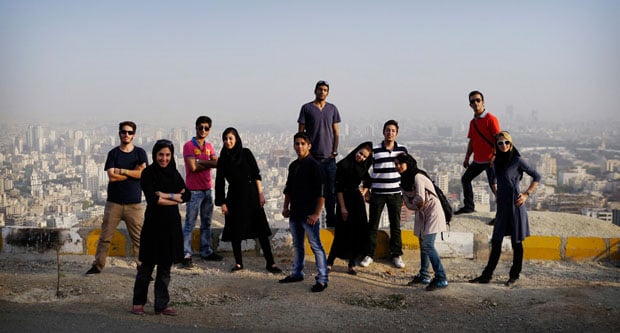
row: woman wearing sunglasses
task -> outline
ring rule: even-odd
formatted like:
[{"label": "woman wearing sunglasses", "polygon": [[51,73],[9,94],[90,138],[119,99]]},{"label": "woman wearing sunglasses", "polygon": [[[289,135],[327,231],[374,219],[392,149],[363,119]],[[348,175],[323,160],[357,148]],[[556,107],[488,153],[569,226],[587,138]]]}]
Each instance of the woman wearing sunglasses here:
[{"label": "woman wearing sunglasses", "polygon": [[[506,286],[511,286],[518,280],[522,268],[523,254],[523,247],[522,243],[530,234],[527,212],[524,204],[539,183],[541,177],[539,173],[527,164],[513,144],[512,136],[506,131],[502,131],[496,135],[496,157],[494,161],[495,183],[496,190],[497,210],[491,243],[491,251],[487,265],[481,275],[468,282],[475,283],[489,283],[500,257],[502,240],[506,236],[510,236],[513,250],[513,262]],[[527,190],[521,192],[519,185],[524,172],[533,178]]]}]

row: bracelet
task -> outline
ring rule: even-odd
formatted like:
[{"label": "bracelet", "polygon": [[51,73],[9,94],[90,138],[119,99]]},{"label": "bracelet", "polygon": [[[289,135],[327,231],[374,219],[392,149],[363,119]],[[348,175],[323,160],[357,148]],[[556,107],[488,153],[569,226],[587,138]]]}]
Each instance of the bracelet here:
[{"label": "bracelet", "polygon": [[170,200],[174,200],[174,194],[172,193],[170,193]]}]

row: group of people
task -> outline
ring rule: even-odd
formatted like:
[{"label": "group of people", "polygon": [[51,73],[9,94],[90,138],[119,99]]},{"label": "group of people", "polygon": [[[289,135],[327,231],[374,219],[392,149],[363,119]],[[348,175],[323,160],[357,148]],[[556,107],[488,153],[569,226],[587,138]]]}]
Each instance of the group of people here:
[{"label": "group of people", "polygon": [[[217,262],[224,259],[211,247],[211,219],[214,204],[220,206],[225,219],[222,241],[231,241],[235,262],[231,272],[243,270],[241,244],[244,239],[258,239],[266,261],[266,271],[276,274],[283,273],[274,260],[269,239],[271,232],[263,206],[265,202],[260,171],[252,151],[245,147],[236,128],[226,128],[222,134],[223,147],[218,157],[212,144],[206,140],[212,125],[210,117],[200,116],[195,122],[196,136],[183,145],[186,176],[185,182],[176,168],[173,143],[167,139],[158,140],[153,147],[151,166],[143,149],[132,144],[137,125],[129,120],[119,123],[120,145],[109,152],[105,166],[109,179],[107,201],[94,263],[85,275],[94,276],[103,270],[113,234],[121,220],[126,222],[137,264],[132,313],[143,314],[150,282],[156,266],[154,309],[159,314],[176,315],[177,311],[170,307],[168,288],[172,264],[179,263],[186,268],[192,268],[192,234],[200,215],[200,258]],[[390,227],[389,252],[392,264],[398,268],[404,268],[400,222],[400,212],[403,205],[415,212],[414,232],[420,240],[420,269],[409,284],[425,284],[427,290],[447,287],[448,280],[434,243],[437,234],[446,230],[446,218],[429,174],[420,168],[405,146],[396,143],[399,127],[397,120],[388,120],[383,127],[383,140],[377,145],[364,141],[337,163],[340,115],[336,106],[326,101],[330,84],[320,80],[315,86],[315,99],[303,105],[298,118],[298,131],[293,138],[293,146],[298,158],[289,165],[284,194],[283,216],[288,219],[294,247],[294,256],[291,273],[278,282],[287,283],[304,281],[304,236],[308,238],[318,271],[311,292],[321,292],[328,287],[328,275],[337,257],[348,261],[348,274],[357,275],[356,264],[366,268],[374,262],[379,221],[386,205]],[[469,142],[464,163],[466,170],[462,178],[465,205],[454,214],[474,213],[472,180],[484,170],[498,202],[489,261],[481,276],[471,279],[471,283],[489,283],[498,261],[504,236],[511,236],[514,258],[507,285],[515,284],[521,271],[523,255],[522,241],[530,234],[524,203],[539,183],[540,175],[526,163],[514,146],[510,132],[500,131],[498,119],[486,111],[482,93],[474,91],[469,94],[469,104],[474,113],[468,134]],[[320,240],[320,215],[324,208],[326,212],[326,226],[335,228],[335,237],[327,258]],[[521,194],[519,184],[524,172],[534,178],[527,190]],[[186,220],[182,228],[178,206],[186,202]],[[212,168],[216,169],[214,203],[212,197]],[[143,215],[141,206],[141,190],[148,204]],[[435,276],[428,271],[431,264]]]}]

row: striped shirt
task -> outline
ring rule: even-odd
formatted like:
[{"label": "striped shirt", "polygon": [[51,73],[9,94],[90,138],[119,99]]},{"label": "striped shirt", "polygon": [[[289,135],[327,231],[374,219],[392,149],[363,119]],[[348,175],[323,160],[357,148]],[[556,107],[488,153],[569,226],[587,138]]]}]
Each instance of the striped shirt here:
[{"label": "striped shirt", "polygon": [[374,194],[396,194],[401,193],[400,184],[400,174],[396,171],[394,159],[398,154],[408,153],[407,148],[394,142],[394,146],[393,150],[386,149],[383,140],[381,143],[373,147],[373,160],[372,171],[370,174],[372,184],[365,183],[363,187],[370,188]]}]

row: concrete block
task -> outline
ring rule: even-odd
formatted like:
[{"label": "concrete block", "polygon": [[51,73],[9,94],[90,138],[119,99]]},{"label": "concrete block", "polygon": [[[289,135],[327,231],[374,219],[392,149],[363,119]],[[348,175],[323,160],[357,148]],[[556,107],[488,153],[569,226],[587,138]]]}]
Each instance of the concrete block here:
[{"label": "concrete block", "polygon": [[[111,240],[109,249],[108,256],[119,256],[126,257],[126,252],[127,240],[123,234],[119,230],[115,230],[114,234]],[[88,235],[86,245],[88,255],[95,255],[100,234],[102,229],[98,228],[92,230]]]},{"label": "concrete block", "polygon": [[610,258],[612,260],[620,260],[620,238],[610,238],[609,240],[610,248],[609,246]]},{"label": "concrete block", "polygon": [[467,232],[443,232],[443,241],[440,233],[438,234],[435,242],[435,246],[440,256],[446,258],[457,257],[470,259],[474,259],[474,234]]},{"label": "concrete block", "polygon": [[596,237],[568,237],[566,242],[565,257],[566,260],[580,261],[581,260],[592,260],[607,257],[607,248],[604,239]]},{"label": "concrete block", "polygon": [[524,259],[554,260],[562,260],[561,251],[561,247],[562,241],[560,237],[550,236],[530,236],[523,241],[524,253]]},{"label": "concrete block", "polygon": [[26,253],[32,251],[42,253],[50,251],[54,252],[58,249],[61,254],[83,254],[83,241],[76,230],[66,229],[42,228],[3,227],[2,230],[2,236],[3,242],[2,251],[10,253]]},{"label": "concrete block", "polygon": [[276,255],[284,255],[288,256],[288,255],[292,256],[293,252],[292,237],[288,229],[276,229],[271,231],[275,233],[274,234],[271,239],[272,248],[272,252]]}]

